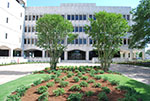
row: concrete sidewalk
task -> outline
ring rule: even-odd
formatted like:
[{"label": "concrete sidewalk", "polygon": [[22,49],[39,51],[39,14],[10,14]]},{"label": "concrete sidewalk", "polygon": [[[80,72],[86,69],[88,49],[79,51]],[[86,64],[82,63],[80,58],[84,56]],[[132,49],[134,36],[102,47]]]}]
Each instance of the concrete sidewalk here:
[{"label": "concrete sidewalk", "polygon": [[[5,83],[16,79],[27,75],[31,74],[32,72],[37,70],[37,71],[42,70],[46,67],[49,67],[49,64],[45,63],[41,64],[22,64],[14,65],[4,66],[0,66],[0,85]],[[123,74],[124,75],[139,81],[147,84],[150,84],[150,68],[143,67],[137,66],[126,65],[116,64],[112,64],[110,70],[115,71],[117,71]],[[100,64],[84,63],[59,63],[58,66],[79,66],[81,65],[88,66],[86,65],[91,66],[98,65]]]}]

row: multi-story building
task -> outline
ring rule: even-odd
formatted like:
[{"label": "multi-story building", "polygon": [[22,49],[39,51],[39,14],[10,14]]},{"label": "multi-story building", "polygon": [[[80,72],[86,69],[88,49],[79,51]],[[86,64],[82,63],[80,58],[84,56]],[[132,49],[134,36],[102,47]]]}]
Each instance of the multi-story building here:
[{"label": "multi-story building", "polygon": [[[94,14],[96,12],[103,11],[122,14],[125,19],[127,20],[130,27],[133,23],[131,19],[132,15],[130,14],[131,8],[132,7],[116,7],[96,6],[96,4],[87,4],[83,3],[85,4],[61,4],[60,6],[52,7],[27,7],[26,10],[25,20],[24,37],[24,50],[26,58],[30,60],[31,61],[47,61],[49,56],[48,52],[40,48],[35,45],[37,41],[36,28],[35,30],[36,21],[45,14],[58,14],[62,15],[65,19],[67,19],[73,23],[74,29],[73,34],[78,34],[78,38],[73,41],[72,43],[68,43],[67,40],[68,39],[64,40],[63,44],[68,44],[67,48],[64,52],[61,57],[61,60],[67,61],[70,60],[83,60],[87,62],[89,62],[97,57],[96,52],[92,49],[94,49],[92,46],[93,40],[86,34],[85,33],[84,27],[87,23],[88,26],[90,23],[87,18],[91,18],[95,19]],[[128,33],[127,35],[123,37],[123,45],[120,47],[120,51],[115,55],[114,60],[115,61],[123,61],[132,60],[136,58],[137,51],[138,52],[142,52],[144,60],[145,53],[144,49],[142,50],[134,49],[130,49],[129,50],[128,45],[130,41],[129,37],[132,33]]]},{"label": "multi-story building", "polygon": [[24,29],[24,24],[25,10],[26,0],[0,0],[0,63],[5,61],[6,59],[8,60],[12,60],[9,58],[12,58],[16,56],[21,56],[22,50],[23,49],[22,42],[22,37]]}]

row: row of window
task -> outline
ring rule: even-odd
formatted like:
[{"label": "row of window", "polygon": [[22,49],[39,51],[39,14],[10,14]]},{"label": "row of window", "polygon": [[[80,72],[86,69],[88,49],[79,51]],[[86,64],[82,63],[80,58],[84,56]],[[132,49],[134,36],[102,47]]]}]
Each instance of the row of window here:
[{"label": "row of window", "polygon": [[[73,32],[85,32],[84,26],[75,26],[73,30]],[[25,26],[25,28],[24,32],[36,32],[35,27],[33,26]]]},{"label": "row of window", "polygon": [[[90,16],[84,15],[66,15],[68,16],[62,15],[62,17],[66,18],[68,20],[87,20],[89,18],[96,20],[95,16],[93,15],[88,15]],[[36,21],[41,17],[43,16],[41,15],[26,15],[25,18],[26,22],[27,20],[29,21],[33,20],[31,21]],[[127,19],[125,20],[130,20],[130,15],[123,15],[123,18]]]}]

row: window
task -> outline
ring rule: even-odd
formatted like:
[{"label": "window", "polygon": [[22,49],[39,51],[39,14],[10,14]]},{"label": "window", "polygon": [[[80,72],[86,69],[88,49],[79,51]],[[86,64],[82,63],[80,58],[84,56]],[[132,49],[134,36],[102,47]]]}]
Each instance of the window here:
[{"label": "window", "polygon": [[8,1],[7,6],[8,9],[10,7],[10,3]]},{"label": "window", "polygon": [[33,15],[32,20],[35,20],[35,15]]},{"label": "window", "polygon": [[95,14],[94,16],[94,20],[96,20]]},{"label": "window", "polygon": [[79,38],[79,44],[82,44],[82,40],[83,39]]},{"label": "window", "polygon": [[30,44],[30,39],[28,39],[28,44]]},{"label": "window", "polygon": [[21,31],[22,27],[20,24],[20,29]]},{"label": "window", "polygon": [[32,32],[36,31],[35,30],[33,26],[32,28]]},{"label": "window", "polygon": [[5,39],[9,38],[8,37],[8,34],[6,32],[5,34]]},{"label": "window", "polygon": [[32,44],[34,44],[34,39],[32,39]]},{"label": "window", "polygon": [[75,32],[75,27],[73,27],[73,32]]},{"label": "window", "polygon": [[70,15],[67,15],[67,20],[70,20]]},{"label": "window", "polygon": [[90,16],[88,17],[92,19],[92,15],[88,15]]},{"label": "window", "polygon": [[8,16],[6,19],[6,23],[8,23]]},{"label": "window", "polygon": [[75,39],[75,44],[78,44],[78,39]]},{"label": "window", "polygon": [[78,32],[78,27],[75,27],[75,32]]},{"label": "window", "polygon": [[78,15],[75,15],[75,20],[79,20],[79,19]]},{"label": "window", "polygon": [[35,45],[37,43],[37,39],[35,39]]},{"label": "window", "polygon": [[126,39],[124,39],[124,45],[126,45]]},{"label": "window", "polygon": [[72,20],[74,20],[74,15],[72,15]]},{"label": "window", "polygon": [[130,15],[127,15],[127,20],[130,20]]},{"label": "window", "polygon": [[27,43],[25,38],[24,40],[24,44],[26,44]]},{"label": "window", "polygon": [[25,19],[27,22],[28,17],[27,19],[27,15],[25,15]]},{"label": "window", "polygon": [[83,44],[86,44],[86,39],[84,38],[83,40]]},{"label": "window", "polygon": [[27,26],[25,26],[25,32],[27,32]]},{"label": "window", "polygon": [[128,53],[128,57],[130,58],[130,53]]},{"label": "window", "polygon": [[89,40],[89,44],[93,44],[93,42],[91,38]]},{"label": "window", "polygon": [[36,20],[38,20],[39,16],[38,18],[38,14],[36,17]]},{"label": "window", "polygon": [[82,32],[82,27],[79,27],[79,32]]},{"label": "window", "polygon": [[130,39],[128,39],[128,44],[130,44]]},{"label": "window", "polygon": [[83,15],[83,19],[86,20],[87,20],[86,17],[86,15]]},{"label": "window", "polygon": [[85,32],[85,28],[83,26],[83,32]]},{"label": "window", "polygon": [[82,20],[82,15],[79,15],[79,20]]},{"label": "window", "polygon": [[31,15],[29,15],[29,21],[31,21]]},{"label": "window", "polygon": [[31,32],[31,27],[28,27],[28,32]]}]

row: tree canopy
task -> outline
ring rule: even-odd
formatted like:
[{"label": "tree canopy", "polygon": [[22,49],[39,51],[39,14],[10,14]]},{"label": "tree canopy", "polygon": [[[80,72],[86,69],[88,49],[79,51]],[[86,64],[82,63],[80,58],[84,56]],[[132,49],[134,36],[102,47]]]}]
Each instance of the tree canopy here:
[{"label": "tree canopy", "polygon": [[114,55],[119,49],[119,48],[122,44],[122,37],[124,37],[129,28],[128,23],[125,19],[124,20],[121,14],[109,13],[102,11],[103,12],[95,13],[96,20],[92,19],[88,19],[90,20],[90,25],[86,25],[85,30],[86,33],[94,40],[94,44],[93,45],[96,49],[98,52],[98,57],[102,67],[105,71],[107,71],[109,66],[112,61],[112,59]]},{"label": "tree canopy", "polygon": [[132,34],[131,39],[129,47],[132,48],[144,48],[147,44],[148,43],[150,42],[150,0],[141,0],[140,3],[137,8],[136,8],[132,10],[133,18],[133,22],[135,22],[133,26],[132,27],[132,32],[133,36]]},{"label": "tree canopy", "polygon": [[66,37],[69,41],[72,41],[75,37],[76,36],[71,33],[69,33],[73,31],[73,28],[72,23],[62,17],[62,16],[54,14],[54,15],[47,14],[45,15],[37,21],[36,29],[38,33],[38,37],[37,46],[40,46],[38,47],[45,49],[43,50],[47,50],[50,55],[50,61],[51,67],[52,69],[56,69],[56,66],[58,62],[59,57],[60,57],[65,49],[66,49],[67,45],[68,44],[65,44]]}]

